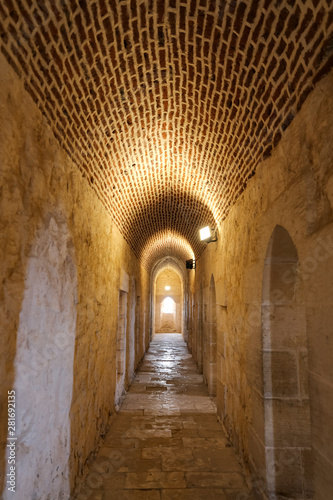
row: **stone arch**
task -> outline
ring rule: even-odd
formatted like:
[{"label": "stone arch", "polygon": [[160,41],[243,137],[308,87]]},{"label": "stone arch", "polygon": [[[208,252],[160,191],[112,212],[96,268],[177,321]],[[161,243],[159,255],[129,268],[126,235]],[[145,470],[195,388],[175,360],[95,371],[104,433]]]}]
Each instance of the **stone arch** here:
[{"label": "stone arch", "polygon": [[204,338],[203,361],[203,374],[208,387],[209,394],[214,395],[216,394],[217,364],[216,365],[217,353],[217,335],[216,312],[216,297],[215,282],[213,274],[211,276],[208,294],[208,303],[204,313]]},{"label": "stone arch", "polygon": [[[16,493],[19,498],[68,498],[70,494],[70,474],[69,465],[71,450],[71,429],[70,412],[72,400],[76,321],[77,287],[77,277],[73,241],[65,218],[59,215],[48,216],[38,230],[27,259],[25,279],[25,287],[17,334],[17,346],[15,362],[15,380],[13,388],[16,392],[16,469],[19,475],[16,484]],[[5,488],[2,498],[11,498],[12,493]]]},{"label": "stone arch", "polygon": [[299,262],[297,250],[287,230],[281,226],[276,226],[269,241],[264,266],[262,300],[262,338],[263,376],[265,459],[266,485],[268,498],[273,499],[282,497],[291,498],[312,498],[311,435],[309,396],[308,391],[308,367],[305,310],[302,287],[299,275]]},{"label": "stone arch", "polygon": [[155,332],[155,326],[156,306],[155,302],[156,286],[156,281],[160,273],[168,267],[178,274],[181,282],[181,291],[182,297],[180,313],[181,315],[181,332],[185,338],[186,332],[187,319],[186,312],[186,303],[188,295],[188,281],[184,262],[176,257],[172,256],[168,256],[156,261],[152,268],[151,276],[150,280],[151,298],[150,332],[150,339]]},{"label": "stone arch", "polygon": [[168,267],[163,269],[156,275],[154,295],[155,297],[155,320],[154,329],[155,333],[182,333],[183,289],[181,277],[178,272],[171,268]]}]

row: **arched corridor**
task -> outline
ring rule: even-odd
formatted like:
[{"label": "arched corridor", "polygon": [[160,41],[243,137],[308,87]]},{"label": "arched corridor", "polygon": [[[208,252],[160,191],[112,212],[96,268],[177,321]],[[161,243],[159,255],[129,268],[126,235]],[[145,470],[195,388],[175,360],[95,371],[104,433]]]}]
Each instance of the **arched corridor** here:
[{"label": "arched corridor", "polygon": [[333,493],[333,5],[331,0],[0,0],[0,498],[6,500],[114,500],[220,499],[247,500],[331,500]]},{"label": "arched corridor", "polygon": [[247,486],[241,465],[234,450],[217,418],[215,398],[210,397],[202,376],[198,372],[196,365],[180,334],[156,334],[118,413],[112,422],[111,429],[104,438],[96,457],[89,466],[89,472],[76,497],[79,500],[98,499],[102,500],[111,499],[117,500],[141,498],[156,500],[178,499],[187,500],[206,498],[213,499],[245,498],[249,500],[253,498]]}]

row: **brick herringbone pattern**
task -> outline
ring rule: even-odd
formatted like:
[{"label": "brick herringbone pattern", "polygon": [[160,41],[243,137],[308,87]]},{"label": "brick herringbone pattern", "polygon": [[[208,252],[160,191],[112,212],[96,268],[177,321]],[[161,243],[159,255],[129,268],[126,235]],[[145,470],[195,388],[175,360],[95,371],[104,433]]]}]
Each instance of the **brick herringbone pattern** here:
[{"label": "brick herringbone pattern", "polygon": [[332,66],[333,12],[331,0],[246,0],[242,1],[202,0],[3,0],[0,5],[0,37],[1,51],[24,82],[25,87],[47,118],[59,142],[71,157],[112,216],[125,238],[147,267],[159,256],[169,252],[190,259],[192,250],[197,258],[205,246],[198,240],[197,231],[201,225],[223,220],[254,174],[258,162],[269,155],[316,83]]}]

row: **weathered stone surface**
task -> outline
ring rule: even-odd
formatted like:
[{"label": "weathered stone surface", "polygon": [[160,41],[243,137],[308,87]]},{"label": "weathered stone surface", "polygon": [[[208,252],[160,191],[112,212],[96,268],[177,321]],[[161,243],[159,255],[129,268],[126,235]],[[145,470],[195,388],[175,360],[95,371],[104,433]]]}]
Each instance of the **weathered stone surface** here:
[{"label": "weathered stone surface", "polygon": [[215,438],[184,438],[182,439],[183,443],[183,445],[189,447],[194,448],[210,446],[216,447],[217,446],[223,448],[225,447],[227,443],[227,439],[224,437],[217,437]]},{"label": "weathered stone surface", "polygon": [[[124,437],[127,427],[119,427],[105,447],[123,455],[106,458],[115,469],[114,490],[120,493],[130,469],[155,466],[150,459],[138,465],[138,451],[153,447],[191,450],[195,464],[203,457],[193,455],[196,449],[204,451],[221,438],[202,424],[215,415],[216,400],[202,394],[203,379],[211,395],[217,394],[218,415],[245,463],[250,463],[258,495],[280,483],[287,497],[295,492],[321,500],[332,498],[332,379],[333,213],[332,178],[333,83],[331,69],[332,18],[329,1],[261,2],[149,2],[75,2],[1,1],[0,113],[0,313],[1,335],[0,476],[2,484],[6,474],[7,390],[17,389],[17,468],[22,472],[17,495],[29,498],[67,498],[76,478],[87,471],[96,450],[147,346],[153,329],[154,275],[149,276],[146,268],[178,262],[185,301],[176,303],[183,313],[182,333],[203,375],[191,373],[190,356],[175,348],[174,374],[170,372],[170,350],[162,348],[159,368],[147,357],[142,384],[151,385],[165,375],[164,389],[138,387],[126,398],[121,416],[136,428],[138,437]],[[284,477],[270,478],[265,458],[290,450],[302,459],[292,462]],[[218,241],[207,246],[199,241],[196,231],[202,223],[217,227]],[[178,426],[153,427],[157,416],[175,416]],[[196,271],[184,270],[185,259],[196,257]],[[88,484],[97,485],[100,477],[89,468]],[[107,491],[88,493],[100,499]],[[237,492],[223,491],[231,499]],[[194,417],[205,411],[202,421]],[[128,466],[122,461],[128,451]]]},{"label": "weathered stone surface", "polygon": [[[131,490],[129,491],[124,490],[120,491],[116,491],[102,492],[98,494],[103,495],[100,500],[160,500],[160,495],[159,491],[154,490],[150,491],[144,490]],[[89,499],[90,500],[90,496]]]},{"label": "weathered stone surface", "polygon": [[200,458],[196,459],[192,457],[187,459],[174,457],[172,455],[171,457],[163,456],[162,459],[162,469],[165,471],[176,471],[180,470],[187,471],[211,471],[211,464],[209,460]]},{"label": "weathered stone surface", "polygon": [[[268,414],[272,413],[275,417],[271,422],[271,426],[266,428],[267,433],[266,446],[286,447],[307,447],[309,443],[309,435],[310,431],[308,423],[309,421],[309,400],[300,401],[296,400],[273,399],[275,400],[265,400],[265,406]],[[268,417],[267,422],[268,425]]]},{"label": "weathered stone surface", "polygon": [[[211,494],[211,498],[230,498],[223,488],[229,488],[245,492],[249,495],[239,462],[215,414],[206,412],[205,400],[212,404],[201,377],[202,394],[198,401],[198,410],[184,415],[174,415],[174,400],[179,404],[179,392],[174,391],[175,387],[181,387],[185,394],[197,370],[193,360],[185,354],[188,352],[181,335],[169,335],[157,334],[153,340],[145,360],[141,365],[138,373],[124,400],[122,408],[114,420],[103,446],[90,467],[91,472],[96,474],[90,477],[91,484],[96,481],[96,489],[103,499],[113,494],[120,499],[123,492],[125,498],[136,498],[139,490],[151,493],[154,489],[163,498],[187,498],[200,499],[204,493]],[[168,377],[168,372],[175,374],[180,370],[184,371],[184,379],[174,376],[171,384],[167,385],[167,393],[145,391],[147,398],[145,402],[152,414],[138,415],[134,412],[124,412],[128,399],[140,406],[140,399],[131,400],[131,394],[137,394],[136,386],[141,385],[146,389],[146,381],[143,375],[148,368],[160,373],[160,384]],[[167,415],[161,415],[159,408],[155,408],[155,399],[164,398]],[[168,368],[162,374],[158,368],[166,361],[163,354],[168,345]],[[89,491],[89,474],[87,480],[82,485],[78,499]],[[180,368],[178,357],[186,360]],[[173,347],[175,351],[175,356],[170,356]],[[133,496],[127,497],[130,491]],[[155,357],[150,356],[154,351]]]},{"label": "weathered stone surface", "polygon": [[[287,495],[292,491],[295,496],[303,497],[303,479],[301,457],[300,449],[280,449],[274,450],[266,450],[266,464],[271,472],[275,471],[275,481],[274,488],[271,494],[274,494],[275,491],[279,491],[281,495]],[[308,470],[310,473],[310,478],[312,475],[312,471]]]},{"label": "weathered stone surface", "polygon": [[163,490],[162,493],[161,500],[207,500],[208,498],[211,500],[226,500],[229,498],[224,491],[216,489],[206,488],[202,490],[187,488],[189,489],[171,490]]},{"label": "weathered stone surface", "polygon": [[181,488],[186,486],[183,472],[162,472],[158,472],[142,473],[133,473],[127,474],[124,489],[152,489],[175,488]]},{"label": "weathered stone surface", "polygon": [[150,491],[144,490],[145,491],[139,490],[134,490],[128,491],[124,490],[120,492],[105,492],[104,495],[103,500],[160,500],[160,495],[159,491],[154,490]]},{"label": "weathered stone surface", "polygon": [[311,391],[310,389],[311,400],[314,405],[312,409],[312,416],[316,424],[312,431],[315,439],[316,445],[322,451],[323,455],[329,462],[331,465],[333,462],[333,450],[331,444],[333,437],[333,427],[326,424],[333,421],[333,399],[331,396],[331,392],[332,388],[330,383],[319,377],[313,375],[310,379],[310,383]]},{"label": "weathered stone surface", "polygon": [[[101,435],[105,434],[110,415],[113,411],[116,376],[116,341],[118,317],[119,273],[122,267],[140,291],[142,307],[147,309],[141,315],[138,348],[125,367],[124,379],[130,378],[148,343],[148,332],[143,325],[148,323],[148,295],[149,277],[125,242],[103,206],[56,140],[46,122],[1,54],[0,61],[1,99],[0,106],[1,190],[0,209],[1,282],[5,283],[5,293],[1,292],[0,323],[4,329],[0,339],[2,353],[6,353],[6,364],[1,363],[0,383],[3,402],[7,399],[7,390],[17,389],[17,420],[19,444],[16,465],[21,474],[17,484],[17,495],[23,498],[67,498],[76,478],[84,472],[87,459],[96,447]],[[1,477],[5,477],[4,454],[7,424],[6,406],[1,403]],[[128,294],[128,336],[134,335],[133,308],[134,291],[130,286]]]},{"label": "weathered stone surface", "polygon": [[[197,308],[207,314],[210,282],[213,274],[216,285],[216,304],[227,294],[227,304],[221,337],[217,342],[217,357],[220,361],[217,398],[218,413],[233,442],[249,460],[251,473],[258,479],[258,495],[266,488],[265,441],[271,446],[296,446],[299,453],[311,443],[313,451],[313,471],[295,470],[295,489],[300,480],[304,483],[302,494],[322,498],[332,496],[333,492],[329,471],[332,467],[331,453],[327,447],[331,439],[332,422],[330,404],[332,400],[332,346],[331,337],[333,283],[332,274],[333,265],[331,187],[333,156],[326,140],[332,141],[333,119],[332,74],[318,85],[268,160],[260,165],[254,178],[250,181],[244,194],[231,209],[228,218],[220,224],[218,242],[209,245],[197,263],[195,284],[193,290]],[[280,249],[281,262],[270,268],[276,256],[267,256],[270,240],[277,228],[285,229],[292,244]],[[307,478],[311,484],[311,474],[321,476],[320,488],[317,481],[314,494],[306,484]],[[272,404],[268,399],[273,395],[282,399]],[[295,248],[292,257],[288,262],[288,249]],[[264,380],[267,392],[264,401]],[[270,351],[280,352],[272,357]],[[200,356],[195,356],[200,367]],[[289,480],[291,496],[293,487]]]},{"label": "weathered stone surface", "polygon": [[293,397],[298,396],[299,388],[298,352],[278,351],[263,351],[263,370],[271,372],[271,377],[268,377],[264,388],[266,397]]},{"label": "weathered stone surface", "polygon": [[231,488],[238,489],[243,487],[244,483],[244,478],[240,473],[236,472],[225,472],[221,473],[205,472],[190,472],[186,474],[186,479],[188,487],[191,488],[195,487],[198,488],[210,488],[208,487]]}]

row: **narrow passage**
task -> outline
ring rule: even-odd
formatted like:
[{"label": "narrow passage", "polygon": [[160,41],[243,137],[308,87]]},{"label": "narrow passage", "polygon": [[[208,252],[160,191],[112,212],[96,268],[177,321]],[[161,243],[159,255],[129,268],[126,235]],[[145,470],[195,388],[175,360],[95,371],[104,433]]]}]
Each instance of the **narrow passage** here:
[{"label": "narrow passage", "polygon": [[111,428],[98,452],[96,459],[90,466],[87,478],[77,498],[83,500],[210,500],[220,499],[247,500],[252,499],[234,450],[226,437],[221,425],[217,420],[215,400],[208,395],[207,389],[181,334],[156,334],[117,415],[112,422]]}]

